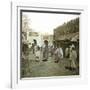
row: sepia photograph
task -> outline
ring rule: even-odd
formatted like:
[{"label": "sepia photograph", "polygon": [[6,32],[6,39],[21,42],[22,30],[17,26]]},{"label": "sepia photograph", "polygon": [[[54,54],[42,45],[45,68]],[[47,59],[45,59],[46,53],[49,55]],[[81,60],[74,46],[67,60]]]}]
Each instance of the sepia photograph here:
[{"label": "sepia photograph", "polygon": [[74,12],[63,12],[51,11],[27,10],[21,10],[20,13],[20,37],[21,35],[20,44],[21,49],[20,52],[20,78],[27,78],[42,77],[65,76],[71,76],[80,75],[80,70],[79,47],[79,41],[80,23],[80,13]]}]

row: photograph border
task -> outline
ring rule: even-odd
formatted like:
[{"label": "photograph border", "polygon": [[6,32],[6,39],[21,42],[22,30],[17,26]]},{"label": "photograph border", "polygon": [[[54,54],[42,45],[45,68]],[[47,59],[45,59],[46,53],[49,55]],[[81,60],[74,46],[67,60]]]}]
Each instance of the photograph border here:
[{"label": "photograph border", "polygon": [[[81,12],[63,12],[62,10],[60,13],[59,11],[49,11],[49,10],[43,11],[43,10],[26,10],[26,9],[20,9],[20,41],[21,43],[20,43],[20,62],[21,62],[21,56],[22,56],[22,53],[21,52],[22,52],[22,35],[21,34],[22,34],[22,13],[24,13],[24,12],[30,12],[30,13],[33,13],[34,12],[34,13],[43,13],[44,14],[44,13],[48,13],[48,14],[69,14],[70,15],[72,14],[72,15],[80,15],[81,14]],[[70,76],[74,76],[75,77],[75,76],[80,76],[80,67],[79,67],[79,75],[69,75],[69,76],[64,76],[64,77],[70,77]],[[30,79],[30,78],[46,78],[46,77],[31,77],[29,78],[28,76],[28,79]],[[47,78],[50,78],[50,77],[63,77],[63,76],[50,76],[50,77],[47,77]],[[23,7],[23,6],[20,6],[20,7]],[[32,7],[32,8],[35,8],[35,7]],[[79,27],[80,27],[80,24],[79,24]],[[79,34],[79,37],[80,37],[80,34]],[[80,46],[80,43],[79,43],[79,46]],[[20,79],[23,79],[20,77]],[[30,6],[29,8],[31,8]],[[53,9],[53,8],[50,8]],[[18,22],[17,22],[18,25]],[[80,38],[79,39],[80,40]],[[80,60],[80,58],[79,59]],[[24,79],[26,79],[24,78]],[[18,8],[19,8],[19,7]],[[42,8],[43,9],[43,8]],[[79,18],[80,19],[80,18]],[[79,23],[80,23],[80,22]],[[79,32],[80,32],[80,31]],[[18,53],[18,52],[17,53]],[[21,65],[21,64],[20,65]],[[21,67],[21,66],[20,67]],[[27,79],[27,78],[26,78]]]},{"label": "photograph border", "polygon": [[[84,16],[80,17],[80,29],[79,33],[80,37],[78,38],[82,38],[82,35],[80,35],[82,29],[81,27],[83,19],[82,18],[86,18],[85,13],[86,15],[86,7],[83,6],[79,8],[74,7],[74,9],[66,7],[64,8],[59,7],[61,8],[42,7],[34,6],[33,7],[30,3],[29,5],[24,3],[23,4],[21,3],[17,3],[13,2],[15,3],[11,3],[11,17],[12,15],[11,19],[12,17],[11,22],[12,22],[11,24],[11,28],[12,34],[11,32],[12,37],[10,38],[12,38],[11,42],[12,46],[12,50],[11,50],[12,52],[11,69],[12,67],[11,72],[12,72],[11,75],[11,86],[12,88],[20,86],[20,87],[25,86],[23,87],[27,87],[27,85],[24,83],[28,83],[28,86],[30,87],[29,85],[32,83],[33,84],[37,82],[38,80],[42,81],[43,79],[43,81],[47,79],[51,80],[51,82],[53,78],[53,80],[56,79],[64,79],[63,82],[66,79],[70,80],[74,83],[76,82],[72,81],[73,78],[78,79],[77,81],[85,77],[86,76],[82,76],[82,72],[80,69],[80,76],[79,74],[77,78],[76,74],[75,76],[60,76],[54,77],[34,78],[29,79],[27,78],[23,80],[20,79],[20,61],[21,59],[20,54],[21,56],[20,52],[21,54],[21,48],[20,43],[21,45],[20,41],[21,43],[21,33],[20,33],[22,29],[20,22],[22,22],[21,19],[22,18],[21,15],[21,10],[27,10],[32,9],[33,12],[33,8],[35,10],[42,9],[40,10],[46,12],[46,10],[50,10],[48,9],[53,10],[50,12],[58,11],[56,12],[61,12],[61,13],[63,12],[67,14],[67,13],[74,14],[72,13],[84,14],[82,15]],[[81,54],[80,55],[80,64],[81,62]],[[80,45],[81,44],[84,42],[80,41]],[[81,53],[81,49],[82,49],[80,46],[80,53]],[[80,65],[81,68],[84,65]],[[85,69],[86,71],[86,66]],[[45,6],[47,6],[46,4]],[[35,81],[32,81],[33,80]]]}]

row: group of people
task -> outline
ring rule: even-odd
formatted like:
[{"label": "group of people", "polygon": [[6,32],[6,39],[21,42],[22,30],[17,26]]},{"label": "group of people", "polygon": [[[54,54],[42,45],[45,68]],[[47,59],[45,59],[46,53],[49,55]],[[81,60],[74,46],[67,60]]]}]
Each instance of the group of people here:
[{"label": "group of people", "polygon": [[29,69],[26,67],[29,67],[29,54],[32,53],[31,56],[33,53],[34,59],[36,62],[42,61],[45,62],[49,60],[54,60],[55,63],[59,63],[57,62],[67,60],[66,62],[68,62],[64,65],[66,70],[75,71],[75,73],[78,69],[77,70],[77,66],[76,62],[78,57],[78,53],[76,51],[76,46],[75,48],[74,44],[70,45],[67,45],[66,49],[65,47],[65,53],[64,55],[64,51],[61,44],[59,42],[53,41],[51,46],[50,44],[49,46],[49,42],[46,40],[44,40],[44,42],[42,46],[40,46],[37,44],[37,40],[34,39],[31,47],[30,48],[29,50],[28,48],[28,44],[23,44],[22,47],[22,62],[21,66],[23,67],[22,70],[23,76],[24,74],[24,73],[28,72]]},{"label": "group of people", "polygon": [[44,40],[44,44],[40,47],[41,46],[37,45],[37,42],[34,38],[33,42],[34,40],[32,47],[31,46],[34,56],[35,54],[36,59],[34,60],[39,61],[41,58],[41,54],[42,56],[42,61],[48,61],[48,58],[51,57],[55,60],[55,63],[58,63],[60,59],[61,60],[63,57],[63,51],[60,45],[61,44],[56,44],[54,40],[53,42],[54,43],[50,46],[47,40]]},{"label": "group of people", "polygon": [[77,58],[77,54],[74,44],[73,44],[69,46],[68,46],[65,51],[65,57],[68,58],[69,64],[69,66],[66,66],[66,70],[67,69],[75,71],[77,68],[77,63],[76,65]]},{"label": "group of people", "polygon": [[[42,59],[42,61],[46,61],[50,60],[48,58],[51,56],[55,63],[58,63],[61,59],[62,61],[64,57],[63,53],[63,50],[60,44],[61,43],[56,43],[54,40],[53,43],[50,47],[48,41],[46,40],[44,40],[44,44],[40,47],[41,46],[37,45],[37,41],[35,39],[33,40],[34,42],[32,48],[34,56],[35,54],[35,59],[36,61],[40,61]],[[69,59],[67,59],[69,63],[69,66],[66,66],[66,69],[75,70],[76,70],[77,66],[76,64],[77,54],[74,44],[67,46],[65,50],[65,57]],[[42,54],[42,58],[41,57]]]},{"label": "group of people", "polygon": [[[63,60],[64,56],[63,50],[60,43],[56,43],[54,40],[51,46],[50,46],[48,41],[46,40],[44,40],[44,44],[40,47],[37,43],[37,40],[34,39],[30,50],[33,54],[35,58],[35,61],[39,62],[41,60],[44,62],[50,60],[49,57],[50,57],[55,61],[53,62],[57,63],[61,60]],[[68,45],[65,50],[65,57],[66,59],[64,60],[68,60],[69,66],[68,65],[64,68],[71,70],[76,70],[77,68],[76,60],[77,58],[77,54],[76,49],[73,43],[72,45]],[[24,51],[26,50],[25,48]]]}]

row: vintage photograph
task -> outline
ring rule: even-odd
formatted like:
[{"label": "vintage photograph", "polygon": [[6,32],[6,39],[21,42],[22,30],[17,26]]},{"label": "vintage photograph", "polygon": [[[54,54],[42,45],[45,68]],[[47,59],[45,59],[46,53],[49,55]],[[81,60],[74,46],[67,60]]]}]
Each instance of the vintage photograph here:
[{"label": "vintage photograph", "polygon": [[21,48],[20,57],[21,55],[20,62],[20,77],[22,78],[26,78],[43,77],[62,76],[70,76],[79,75],[80,73],[79,48],[79,41],[80,21],[80,13],[59,12],[53,11],[46,11],[28,10],[21,10],[20,17],[20,25],[21,35],[20,33],[21,38],[21,42],[20,44]]}]

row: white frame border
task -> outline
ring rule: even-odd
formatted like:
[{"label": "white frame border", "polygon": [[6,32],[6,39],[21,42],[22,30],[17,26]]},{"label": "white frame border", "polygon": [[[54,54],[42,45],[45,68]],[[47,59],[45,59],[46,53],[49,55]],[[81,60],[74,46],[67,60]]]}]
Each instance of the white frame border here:
[{"label": "white frame border", "polygon": [[[12,72],[11,79],[11,86],[12,88],[25,87],[39,87],[44,86],[42,87],[49,86],[56,86],[65,85],[76,84],[74,85],[79,84],[83,84],[87,83],[87,54],[84,52],[87,52],[87,27],[86,29],[87,25],[87,7],[85,6],[73,6],[69,5],[71,6],[61,5],[52,5],[44,3],[35,4],[31,3],[24,3],[14,2],[12,3],[11,1],[11,32],[12,30],[11,35],[11,55],[12,53],[11,58],[11,74]],[[66,77],[68,76],[63,77],[59,76],[61,77],[54,77],[56,78],[52,77],[48,78],[47,77],[43,79],[37,78],[33,78],[29,80],[20,80],[20,72],[19,68],[20,52],[20,27],[17,27],[21,25],[17,22],[20,22],[20,16],[18,12],[19,12],[21,8],[22,10],[22,7],[19,6],[32,6],[37,8],[29,8],[29,7],[25,9],[32,9],[39,10],[39,9],[46,10],[64,11],[73,12],[79,12],[81,13],[80,22],[81,22],[80,25],[80,53],[81,53],[80,56],[80,64],[81,68],[80,72],[80,76],[72,77],[74,76]],[[42,7],[45,6],[45,9],[39,8]],[[49,7],[53,7],[53,9],[51,8],[46,8]],[[19,9],[17,8],[20,7]],[[26,8],[23,8],[24,9]]]}]

